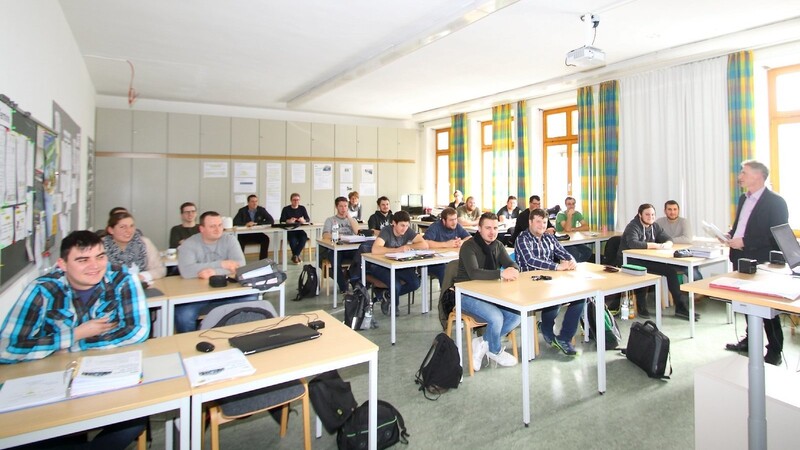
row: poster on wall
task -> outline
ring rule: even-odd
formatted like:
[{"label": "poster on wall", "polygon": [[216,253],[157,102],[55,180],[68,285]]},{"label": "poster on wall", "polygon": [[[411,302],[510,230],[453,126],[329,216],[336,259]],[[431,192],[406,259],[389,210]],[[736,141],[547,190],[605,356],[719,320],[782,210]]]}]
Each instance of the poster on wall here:
[{"label": "poster on wall", "polygon": [[313,186],[314,190],[333,190],[333,164],[314,164],[314,182]]},{"label": "poster on wall", "polygon": [[[37,133],[36,165],[34,182],[38,192],[42,192],[41,201],[36,197],[35,212],[41,210],[44,214],[45,250],[49,249],[54,243],[56,231],[54,215],[56,210],[55,199],[57,192],[58,142],[57,134],[39,125]],[[41,190],[36,186],[39,182],[41,186]]]},{"label": "poster on wall", "polygon": [[60,171],[58,175],[59,181],[59,191],[61,195],[61,210],[66,215],[59,221],[67,226],[61,226],[63,232],[73,229],[78,229],[80,225],[79,211],[78,207],[81,170],[82,133],[81,128],[73,118],[57,103],[53,101],[53,130],[59,135],[59,163]]},{"label": "poster on wall", "polygon": [[282,187],[283,183],[282,176],[282,167],[280,163],[271,163],[269,162],[265,164],[265,187],[266,197],[264,201],[264,206],[276,220],[280,218],[280,214],[282,210]]}]

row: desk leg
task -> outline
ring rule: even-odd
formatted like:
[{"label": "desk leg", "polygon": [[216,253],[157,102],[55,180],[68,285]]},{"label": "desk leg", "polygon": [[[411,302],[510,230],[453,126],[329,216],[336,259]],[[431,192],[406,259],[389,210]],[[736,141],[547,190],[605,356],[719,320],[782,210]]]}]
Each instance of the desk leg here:
[{"label": "desk leg", "polygon": [[322,269],[321,265],[320,252],[319,237],[318,235],[316,242],[315,264],[313,265],[317,267],[317,286],[315,296],[319,296],[320,292],[320,288],[322,277]]},{"label": "desk leg", "polygon": [[765,376],[763,350],[763,318],[748,313],[747,317],[749,330],[748,335],[748,354],[749,358],[748,367],[749,384],[748,391],[749,410],[748,423],[748,439],[749,449],[767,449],[767,426],[765,404]]},{"label": "desk leg", "polygon": [[288,231],[284,229],[281,233],[282,261],[282,269],[285,273],[287,270],[287,258],[288,236]]},{"label": "desk leg", "polygon": [[428,273],[428,266],[425,265],[421,267],[421,280],[422,294],[421,313],[425,314],[429,312],[429,299],[432,294],[429,291]]},{"label": "desk leg", "polygon": [[[606,370],[605,357],[606,345],[604,337],[604,333],[602,334],[596,331],[597,365],[598,389],[599,394],[604,394],[606,390]],[[604,305],[604,298],[601,291],[595,294],[595,318],[595,330],[605,330],[605,308],[599,308]],[[656,308],[657,314],[660,308]]]},{"label": "desk leg", "polygon": [[337,306],[338,300],[338,291],[339,293],[338,284],[338,267],[339,269],[338,260],[338,253],[334,244],[333,255],[332,269],[333,275],[333,306],[334,310]]},{"label": "desk leg", "polygon": [[[589,326],[591,319],[588,315],[588,301],[584,301],[584,310],[582,315],[584,322],[584,330],[589,330],[591,326]],[[588,332],[584,332],[584,342],[587,343],[590,341],[589,334]],[[604,297],[601,297],[603,303],[604,305]],[[596,306],[597,308],[597,301]]]},{"label": "desk leg", "polygon": [[601,265],[601,241],[596,239],[595,244],[595,263],[599,265],[600,263]]},{"label": "desk leg", "polygon": [[174,332],[175,304],[171,301],[167,301],[167,312],[166,317],[167,321],[166,326],[167,331],[166,332],[166,336],[173,336]]},{"label": "desk leg", "polygon": [[[459,361],[463,369],[463,360],[462,337],[462,325],[461,320],[462,316],[461,299],[461,292],[460,288],[456,287],[455,292],[455,327],[456,343],[459,354]],[[471,360],[466,363],[471,364]],[[524,341],[523,343],[523,349],[524,347]],[[462,380],[463,382],[463,375]]]},{"label": "desk leg", "polygon": [[[182,450],[188,450],[190,447],[190,436],[188,430],[191,430],[191,418],[190,405],[191,401],[187,397],[186,401],[182,402],[179,414],[180,414],[179,421],[181,430],[187,430],[180,433],[180,437],[179,448]],[[165,433],[165,437],[169,438],[167,442],[170,447],[171,447],[173,439],[172,438],[172,431],[174,427],[172,421],[168,421],[167,426],[169,430],[169,433]]]},{"label": "desk leg", "polygon": [[281,317],[285,317],[285,289],[286,285],[285,281],[281,284],[279,288],[279,313]]},{"label": "desk leg", "polygon": [[390,307],[391,315],[390,319],[391,325],[390,324],[391,330],[391,344],[395,346],[396,340],[396,319],[397,311],[396,300],[397,302],[395,288],[396,282],[394,265],[390,269],[390,295],[391,303]]},{"label": "desk leg", "polygon": [[378,399],[377,386],[378,370],[377,351],[373,357],[369,362],[369,419],[368,423],[369,437],[369,449],[373,450],[377,450],[377,405]]},{"label": "desk leg", "polygon": [[656,326],[660,329],[662,325],[662,299],[661,301],[662,295],[662,285],[660,277],[655,286],[655,296],[657,308],[656,309]]},{"label": "desk leg", "polygon": [[[694,338],[695,332],[695,308],[694,295],[693,291],[688,293],[689,310],[690,332],[690,338]],[[690,265],[687,269],[687,274],[688,282],[691,283],[694,281],[694,266]]]},{"label": "desk leg", "polygon": [[[521,332],[522,354],[522,390],[523,412],[523,423],[526,428],[530,423],[530,399],[529,364],[531,348],[531,322],[528,318],[528,312],[521,312]],[[467,345],[471,345],[468,339]]]},{"label": "desk leg", "polygon": [[[192,450],[201,450],[201,422],[203,418],[202,413],[202,402],[197,398],[199,397],[192,396],[191,401],[191,410],[190,414],[191,420],[191,426],[186,428],[187,429],[181,428],[181,442],[183,442],[184,437],[191,433],[191,437],[190,441]],[[182,421],[181,426],[185,425]]]},{"label": "desk leg", "polygon": [[321,438],[322,434],[322,423],[318,415],[316,418],[316,431],[315,435],[316,439],[317,439]]}]

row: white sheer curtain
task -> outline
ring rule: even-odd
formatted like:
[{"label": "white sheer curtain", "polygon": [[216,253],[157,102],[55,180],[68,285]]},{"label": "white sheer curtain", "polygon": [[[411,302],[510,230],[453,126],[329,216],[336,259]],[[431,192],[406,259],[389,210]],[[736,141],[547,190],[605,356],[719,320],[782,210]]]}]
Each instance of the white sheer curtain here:
[{"label": "white sheer curtain", "polygon": [[691,222],[696,236],[704,235],[701,225],[702,220],[711,221],[727,232],[728,225],[728,173],[727,70],[727,57],[713,59],[622,78],[620,82],[620,132],[619,179],[616,229],[621,230],[636,215],[639,204],[653,203],[658,217],[663,216],[663,203],[674,198],[681,206],[681,215]]}]

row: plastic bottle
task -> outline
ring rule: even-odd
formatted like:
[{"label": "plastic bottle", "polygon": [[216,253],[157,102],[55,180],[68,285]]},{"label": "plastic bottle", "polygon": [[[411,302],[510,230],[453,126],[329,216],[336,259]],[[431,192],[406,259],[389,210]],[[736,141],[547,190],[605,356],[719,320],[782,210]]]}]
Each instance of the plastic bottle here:
[{"label": "plastic bottle", "polygon": [[628,320],[629,316],[629,303],[628,292],[624,292],[621,300],[620,319],[623,320]]},{"label": "plastic bottle", "polygon": [[634,298],[631,297],[633,296],[628,296],[629,316],[630,321],[635,319],[635,311],[633,305]]},{"label": "plastic bottle", "polygon": [[331,238],[333,242],[333,243],[337,243],[339,240],[339,226],[337,222],[334,222],[332,226],[331,234]]}]

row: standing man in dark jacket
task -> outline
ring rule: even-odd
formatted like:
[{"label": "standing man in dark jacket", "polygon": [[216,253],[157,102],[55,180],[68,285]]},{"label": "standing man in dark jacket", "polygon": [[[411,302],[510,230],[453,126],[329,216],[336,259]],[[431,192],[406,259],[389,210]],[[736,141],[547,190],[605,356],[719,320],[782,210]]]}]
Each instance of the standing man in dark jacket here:
[{"label": "standing man in dark jacket", "polygon": [[[247,205],[241,208],[237,213],[233,220],[234,226],[243,226],[250,227],[258,225],[270,225],[274,223],[274,219],[265,208],[258,205],[258,199],[257,195],[252,194],[247,197]],[[252,243],[256,243],[260,244],[259,259],[264,259],[268,257],[268,251],[270,239],[265,233],[248,233],[246,234],[239,234],[237,237],[243,252],[246,245]]]},{"label": "standing man in dark jacket", "polygon": [[[788,222],[788,208],[784,199],[766,188],[765,184],[770,170],[763,164],[753,159],[742,163],[742,168],[738,177],[739,184],[747,191],[740,196],[733,226],[728,233],[730,251],[729,256],[734,270],[738,270],[738,262],[740,258],[756,259],[760,263],[768,261],[770,250],[779,250],[769,228]],[[775,365],[780,365],[782,361],[783,335],[780,318],[777,316],[771,319],[764,319],[764,327],[768,341],[765,362]],[[747,352],[748,348],[748,339],[747,334],[739,343],[725,345],[727,350]]]}]

